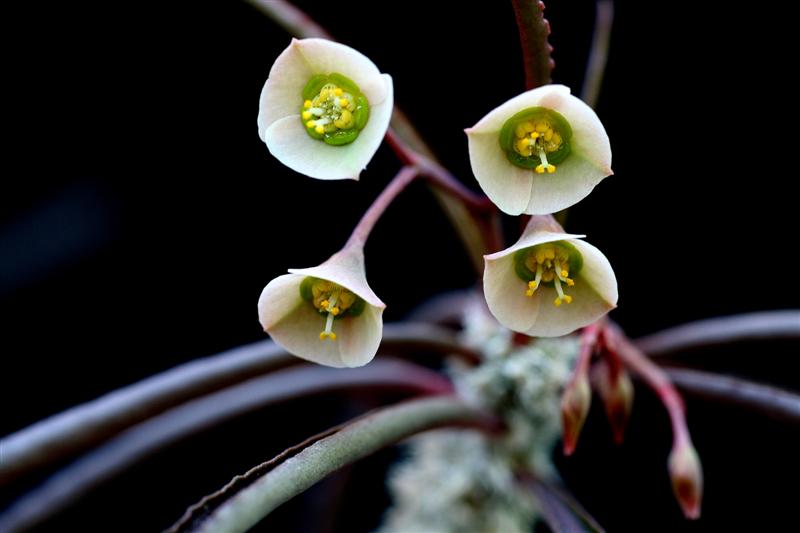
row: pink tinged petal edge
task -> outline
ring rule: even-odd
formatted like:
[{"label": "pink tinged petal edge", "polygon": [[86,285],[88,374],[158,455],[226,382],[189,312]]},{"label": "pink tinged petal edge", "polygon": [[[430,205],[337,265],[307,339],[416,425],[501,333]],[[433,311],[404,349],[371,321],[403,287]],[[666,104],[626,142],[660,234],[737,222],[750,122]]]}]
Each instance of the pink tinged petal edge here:
[{"label": "pink tinged petal edge", "polygon": [[609,138],[602,123],[594,110],[580,99],[567,95],[559,95],[558,100],[555,104],[554,109],[565,117],[570,124],[573,132],[572,151],[587,161],[596,168],[596,173],[602,173],[606,177],[613,174],[611,167],[611,160],[612,156]]},{"label": "pink tinged petal edge", "polygon": [[388,95],[385,84],[380,83],[381,72],[378,68],[369,58],[347,45],[319,38],[300,39],[293,39],[290,47],[296,47],[304,58],[311,69],[316,74],[328,74],[336,72],[343,74],[355,82],[367,98],[372,107],[381,104]]},{"label": "pink tinged petal edge", "polygon": [[365,168],[379,147],[388,128],[393,106],[393,85],[390,75],[381,75],[387,92],[385,99],[379,104],[371,107],[370,117],[365,127],[353,143],[342,146],[331,146],[310,137],[306,132],[298,113],[278,120],[267,129],[263,139],[272,155],[284,164],[297,172],[313,178],[327,180],[350,179],[358,180],[360,172]]},{"label": "pink tinged petal edge", "polygon": [[314,267],[302,269],[289,269],[289,273],[305,277],[309,276],[329,280],[346,288],[363,299],[370,305],[383,309],[385,305],[367,284],[363,251],[360,247],[350,247],[335,254],[321,265]]},{"label": "pink tinged petal edge", "polygon": [[594,187],[608,175],[604,170],[600,170],[596,165],[576,153],[569,156],[566,160],[559,164],[554,174],[536,174],[530,170],[530,178],[532,183],[529,201],[524,209],[524,213],[533,215],[553,213],[574,205],[590,194]]},{"label": "pink tinged petal edge", "polygon": [[541,87],[523,93],[513,98],[491,111],[471,128],[464,130],[469,134],[498,133],[507,120],[517,113],[531,107],[541,106],[556,109],[563,96],[569,96],[571,90],[566,86],[554,84]]},{"label": "pink tinged petal edge", "polygon": [[488,261],[494,261],[510,255],[522,249],[550,242],[565,240],[571,241],[585,237],[585,235],[575,234],[570,234],[537,229],[529,224],[518,241],[510,247],[498,252],[483,256]]},{"label": "pink tinged petal edge", "polygon": [[303,278],[290,274],[286,274],[271,280],[262,291],[258,303],[259,320],[263,329],[267,330],[293,311],[295,307],[301,305],[302,299],[299,292],[299,288]]},{"label": "pink tinged petal edge", "polygon": [[259,136],[264,142],[267,129],[275,122],[291,115],[298,115],[302,102],[302,90],[311,77],[315,74],[303,56],[294,41],[280,54],[271,67],[267,80],[262,89],[259,103],[258,124]]},{"label": "pink tinged petal edge", "polygon": [[530,298],[525,295],[526,283],[514,273],[513,255],[505,255],[494,259],[485,256],[484,285],[484,292],[488,308],[494,317],[504,326],[515,331],[524,332],[534,326],[540,310],[541,300],[539,293]]},{"label": "pink tinged petal edge", "polygon": [[532,171],[514,166],[509,162],[500,144],[496,132],[488,134],[468,132],[468,147],[470,162],[473,173],[482,189],[492,201],[504,212],[513,216],[521,214],[526,208],[531,197]]},{"label": "pink tinged petal edge", "polygon": [[569,242],[581,253],[583,260],[583,267],[579,275],[584,279],[587,283],[607,305],[611,309],[617,306],[618,299],[618,286],[615,274],[609,261],[599,249],[584,241],[577,240]]}]

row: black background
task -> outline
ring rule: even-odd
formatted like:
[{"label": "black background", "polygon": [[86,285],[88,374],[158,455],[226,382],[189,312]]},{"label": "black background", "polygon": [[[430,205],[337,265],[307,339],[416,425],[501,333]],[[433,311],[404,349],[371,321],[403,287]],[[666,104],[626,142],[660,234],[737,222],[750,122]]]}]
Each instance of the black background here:
[{"label": "black background", "polygon": [[[0,206],[0,338],[3,433],[190,359],[263,338],[254,307],[262,286],[287,268],[317,265],[342,245],[359,216],[400,166],[388,148],[382,147],[359,182],[321,182],[294,174],[271,157],[256,133],[257,100],[271,63],[289,42],[289,36],[244,2],[33,3],[4,9],[3,97],[4,165]],[[753,5],[624,2],[618,5],[608,71],[598,110],[612,140],[615,173],[571,212],[567,230],[584,234],[610,258],[620,282],[620,306],[612,315],[633,337],[696,318],[800,305],[792,252],[797,228],[795,102],[786,13]],[[646,391],[640,390],[626,445],[615,449],[599,410],[592,415],[574,459],[557,459],[571,488],[608,530],[705,530],[789,521],[796,499],[797,461],[798,430],[733,408],[689,401],[689,422],[706,467],[707,497],[702,521],[687,524],[672,499],[665,470],[669,441],[668,420]],[[364,53],[394,78],[396,98],[446,165],[473,189],[463,129],[524,88],[511,3],[353,2],[301,2],[336,37]],[[185,507],[241,471],[312,433],[364,410],[369,403],[306,401],[244,418],[163,452],[94,494],[50,526],[50,530],[158,530],[177,518]],[[435,293],[470,286],[476,281],[456,236],[423,185],[414,185],[386,212],[366,248],[371,286],[389,306],[384,318],[395,321]],[[368,531],[377,524],[386,498],[380,491],[387,452],[335,479],[344,501],[318,489],[274,514],[271,526],[294,531]],[[585,0],[548,4],[556,63],[555,80],[579,91],[592,30],[593,2]],[[691,363],[799,388],[797,348],[771,343],[690,355]],[[509,241],[517,224],[509,220]]]}]

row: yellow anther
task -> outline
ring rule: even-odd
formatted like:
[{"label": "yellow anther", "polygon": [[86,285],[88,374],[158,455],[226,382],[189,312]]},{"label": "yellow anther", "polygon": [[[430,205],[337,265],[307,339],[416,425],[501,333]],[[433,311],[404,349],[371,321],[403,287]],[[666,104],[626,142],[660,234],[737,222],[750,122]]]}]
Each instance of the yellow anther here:
[{"label": "yellow anther", "polygon": [[547,173],[554,173],[556,170],[556,166],[551,164],[550,164],[545,168],[547,169]]},{"label": "yellow anther", "polygon": [[556,297],[554,301],[554,305],[557,307],[560,307],[562,303],[562,299],[560,297]]},{"label": "yellow anther", "polygon": [[544,263],[544,262],[546,258],[544,249],[541,248],[535,251],[535,258],[537,263]]},{"label": "yellow anther", "polygon": [[535,172],[539,174],[541,174],[545,173],[545,167],[541,164],[535,167]]},{"label": "yellow anther", "polygon": [[559,133],[555,132],[554,132],[550,141],[553,144],[557,147],[562,143],[562,139]]},{"label": "yellow anther", "polygon": [[305,100],[303,105],[305,109],[307,109],[311,108],[312,104],[312,101],[310,100]]},{"label": "yellow anther", "polygon": [[568,295],[564,295],[563,299],[567,304],[571,304],[573,300],[572,296]]},{"label": "yellow anther", "polygon": [[327,335],[328,334],[324,331],[322,332],[320,332],[319,337],[320,341],[324,341],[326,339]]},{"label": "yellow anther", "polygon": [[323,88],[320,93],[320,96],[319,96],[321,100],[326,100],[329,98],[330,94],[330,90],[327,88]]},{"label": "yellow anther", "polygon": [[549,128],[549,126],[546,122],[542,121],[536,124],[535,129],[536,132],[542,133],[546,132]]},{"label": "yellow anther", "polygon": [[[344,91],[340,88],[338,87],[334,89],[334,93],[336,96],[340,96],[342,95]],[[345,103],[344,105],[346,105]]]},{"label": "yellow anther", "polygon": [[528,283],[528,287],[535,290],[538,286],[539,283],[535,281],[529,281]]},{"label": "yellow anther", "polygon": [[305,120],[307,120],[311,118],[312,114],[308,111],[303,111],[302,114],[302,118]]},{"label": "yellow anther", "polygon": [[320,307],[326,310],[328,310],[327,309],[329,305],[329,301],[327,299],[320,301]]},{"label": "yellow anther", "polygon": [[569,274],[569,273],[566,269],[562,269],[561,272],[561,277],[566,278]]},{"label": "yellow anther", "polygon": [[530,141],[526,138],[521,138],[516,143],[516,149],[520,154],[525,155],[530,155],[532,151],[530,147]]},{"label": "yellow anther", "polygon": [[551,141],[552,138],[554,133],[552,129],[548,129],[544,134],[543,136],[545,141]]},{"label": "yellow anther", "polygon": [[337,338],[337,336],[335,332],[330,332],[328,335],[331,341],[335,341]]},{"label": "yellow anther", "polygon": [[555,250],[552,248],[545,248],[545,256],[546,258],[551,260],[555,259]]},{"label": "yellow anther", "polygon": [[353,117],[351,112],[345,109],[341,112],[340,118],[334,121],[334,124],[337,128],[342,129],[349,127],[351,125]]},{"label": "yellow anther", "polygon": [[521,139],[527,136],[527,132],[525,128],[524,127],[524,122],[523,124],[519,124],[515,129],[515,133],[516,137]]},{"label": "yellow anther", "polygon": [[531,132],[530,134],[530,138],[533,140],[535,140],[539,138],[540,136],[541,135],[537,132]]},{"label": "yellow anther", "polygon": [[335,316],[339,315],[340,313],[340,308],[335,306],[333,308],[329,309],[329,312]]},{"label": "yellow anther", "polygon": [[574,286],[575,284],[574,280],[570,278],[566,278],[565,280],[568,286]]},{"label": "yellow anther", "polygon": [[349,102],[346,98],[342,98],[341,100],[340,98],[339,105],[342,107],[347,107],[349,103]]},{"label": "yellow anther", "polygon": [[323,134],[325,132],[325,128],[321,125],[319,125],[315,127],[315,132],[319,134]]}]

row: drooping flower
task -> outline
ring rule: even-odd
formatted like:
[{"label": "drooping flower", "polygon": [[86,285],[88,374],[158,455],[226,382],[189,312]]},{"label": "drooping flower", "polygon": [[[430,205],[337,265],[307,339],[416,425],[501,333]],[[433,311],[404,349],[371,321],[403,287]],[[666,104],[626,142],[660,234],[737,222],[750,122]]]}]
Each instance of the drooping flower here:
[{"label": "drooping flower", "polygon": [[511,215],[528,214],[549,214],[571,206],[587,196],[601,180],[612,174],[610,143],[604,128],[594,111],[582,101],[570,94],[570,89],[561,85],[548,85],[524,93],[508,101],[488,114],[473,127],[467,130],[470,157],[473,173],[486,194],[501,210]]},{"label": "drooping flower", "polygon": [[336,367],[356,367],[366,365],[376,354],[382,335],[382,315],[385,305],[373,292],[366,282],[363,251],[360,247],[349,247],[339,252],[317,267],[302,269],[289,269],[290,273],[273,279],[263,290],[258,303],[259,320],[263,328],[274,341],[296,356],[322,365]]},{"label": "drooping flower", "polygon": [[606,257],[595,247],[581,240],[583,236],[567,234],[551,217],[534,216],[517,243],[502,251],[485,256],[484,291],[489,309],[500,323],[512,330],[532,336],[550,337],[564,335],[594,322],[616,306],[618,295],[615,275]]},{"label": "drooping flower", "polygon": [[313,38],[300,40],[294,39],[275,61],[261,93],[258,120],[259,135],[273,155],[285,165],[302,174],[324,180],[357,179],[378,148],[387,130],[393,107],[393,86],[391,76],[381,73],[371,60],[348,46],[322,39]]}]

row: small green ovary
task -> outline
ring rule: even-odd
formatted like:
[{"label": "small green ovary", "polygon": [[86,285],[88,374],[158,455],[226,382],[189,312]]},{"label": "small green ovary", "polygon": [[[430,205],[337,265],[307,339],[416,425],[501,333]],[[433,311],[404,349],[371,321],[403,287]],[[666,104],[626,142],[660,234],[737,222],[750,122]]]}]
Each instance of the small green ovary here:
[{"label": "small green ovary", "polygon": [[562,284],[572,288],[575,284],[575,280],[583,265],[583,258],[574,246],[564,240],[543,244],[523,249],[516,252],[513,259],[515,272],[519,278],[526,282],[525,296],[532,297],[542,284],[552,287],[556,290],[557,296],[553,302],[558,308],[564,301],[568,304],[572,303],[573,297],[565,293]]},{"label": "small green ovary", "polygon": [[327,75],[317,75],[311,78],[302,91],[303,103],[301,110],[301,119],[308,134],[313,138],[334,146],[346,145],[355,141],[361,130],[366,126],[370,110],[368,101],[353,81],[339,73],[334,73]]},{"label": "small green ovary", "polygon": [[538,173],[555,173],[556,165],[564,161],[571,152],[570,143],[572,136],[572,130],[566,119],[556,111],[541,107],[531,107],[516,114],[506,121],[500,133],[500,144],[508,159],[511,163],[522,168],[533,169]]}]

